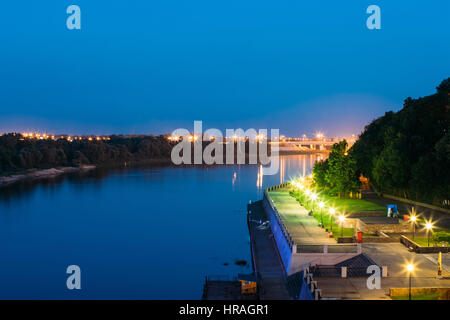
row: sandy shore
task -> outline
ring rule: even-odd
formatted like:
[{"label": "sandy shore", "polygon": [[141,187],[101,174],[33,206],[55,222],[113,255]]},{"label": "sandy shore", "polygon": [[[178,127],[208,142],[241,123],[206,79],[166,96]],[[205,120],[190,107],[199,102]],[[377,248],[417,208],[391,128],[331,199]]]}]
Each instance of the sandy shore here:
[{"label": "sandy shore", "polygon": [[87,171],[97,168],[93,165],[85,165],[78,167],[61,167],[48,169],[38,170],[26,173],[0,177],[0,187],[6,186],[26,179],[39,179],[52,178],[64,174],[68,173],[77,172]]}]

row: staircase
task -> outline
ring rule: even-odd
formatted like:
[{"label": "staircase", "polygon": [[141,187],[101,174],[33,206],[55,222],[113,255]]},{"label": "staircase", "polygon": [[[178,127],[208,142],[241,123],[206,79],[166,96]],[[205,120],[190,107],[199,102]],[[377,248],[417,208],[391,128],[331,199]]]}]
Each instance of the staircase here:
[{"label": "staircase", "polygon": [[375,191],[374,192],[370,186],[369,181],[369,179],[361,175],[359,179],[361,183],[361,198],[364,199],[371,199],[378,198],[378,195]]}]

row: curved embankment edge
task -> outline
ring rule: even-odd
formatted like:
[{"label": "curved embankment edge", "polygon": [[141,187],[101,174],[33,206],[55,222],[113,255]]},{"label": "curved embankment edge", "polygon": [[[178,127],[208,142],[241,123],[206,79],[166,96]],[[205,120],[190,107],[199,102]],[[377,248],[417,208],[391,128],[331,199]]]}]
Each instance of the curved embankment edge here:
[{"label": "curved embankment edge", "polygon": [[53,178],[63,174],[75,172],[87,171],[97,168],[93,165],[84,165],[86,166],[74,167],[64,167],[38,170],[21,174],[0,177],[0,187],[8,186],[15,183],[23,180],[32,179],[40,179]]},{"label": "curved embankment edge", "polygon": [[[266,212],[270,222],[270,225],[279,254],[285,271],[288,275],[292,259],[293,252],[293,248],[294,244],[287,231],[284,225],[279,216],[278,212],[269,195],[268,195],[267,188],[264,192],[263,201],[263,207]],[[285,187],[285,184],[270,188],[272,191],[272,188],[280,188]]]}]

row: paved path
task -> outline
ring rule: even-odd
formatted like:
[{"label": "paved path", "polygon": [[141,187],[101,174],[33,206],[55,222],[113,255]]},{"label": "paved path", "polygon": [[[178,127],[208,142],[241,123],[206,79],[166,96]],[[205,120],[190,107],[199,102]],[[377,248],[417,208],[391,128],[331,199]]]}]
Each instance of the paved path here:
[{"label": "paved path", "polygon": [[267,217],[262,205],[262,201],[258,201],[248,206],[248,210],[252,213],[249,214],[249,229],[251,240],[252,251],[254,266],[260,277],[260,299],[273,299],[286,300],[290,299],[287,287],[286,286],[286,275],[274,241],[270,227],[263,230],[261,230],[256,227],[260,224],[255,221],[266,221]]},{"label": "paved path", "polygon": [[275,204],[284,223],[295,244],[300,245],[311,245],[332,244],[336,244],[336,241],[332,238],[328,238],[328,235],[326,231],[318,226],[318,223],[313,216],[308,216],[308,211],[303,207],[291,196],[287,190],[278,190],[276,191],[270,191],[269,195]]},{"label": "paved path", "polygon": [[371,290],[367,288],[367,277],[349,278],[344,279],[340,278],[316,277],[319,286],[323,291],[323,296],[327,298],[362,299],[389,299],[389,288],[407,288],[409,284],[409,279],[405,269],[407,263],[414,263],[416,266],[412,281],[412,287],[450,287],[450,254],[443,254],[443,277],[437,280],[437,254],[417,254],[413,252],[409,252],[402,244],[397,243],[379,244],[363,244],[362,248],[362,252],[370,257],[380,266],[388,266],[388,278],[381,278],[381,289],[377,290]]},{"label": "paved path", "polygon": [[437,221],[437,226],[444,228],[450,228],[450,214],[440,211],[432,209],[411,204],[402,201],[385,198],[377,197],[373,197],[375,198],[371,198],[363,199],[386,207],[387,204],[397,204],[400,214],[408,214],[411,210],[412,207],[415,207],[417,214],[423,215],[427,219],[432,219],[433,221]]}]

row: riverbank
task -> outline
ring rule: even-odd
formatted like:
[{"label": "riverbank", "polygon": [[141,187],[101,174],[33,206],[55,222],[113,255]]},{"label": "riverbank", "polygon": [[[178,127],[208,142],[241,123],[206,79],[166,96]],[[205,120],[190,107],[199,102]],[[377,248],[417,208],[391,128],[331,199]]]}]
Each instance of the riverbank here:
[{"label": "riverbank", "polygon": [[93,165],[85,165],[77,167],[60,167],[47,169],[35,170],[30,170],[19,174],[15,174],[6,176],[0,176],[0,188],[11,185],[20,181],[26,180],[45,179],[53,178],[61,175],[70,173],[79,172],[83,172],[92,170],[97,167]]}]

